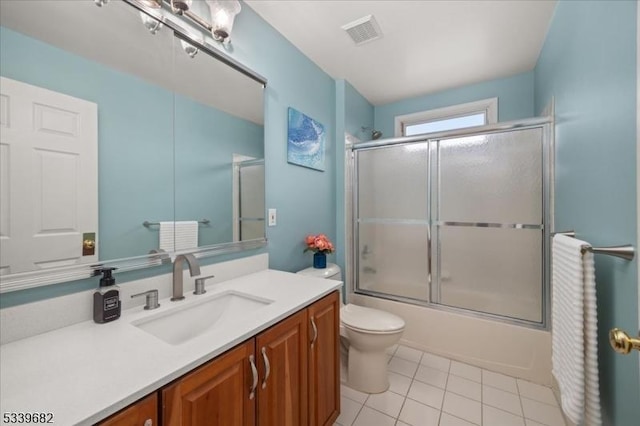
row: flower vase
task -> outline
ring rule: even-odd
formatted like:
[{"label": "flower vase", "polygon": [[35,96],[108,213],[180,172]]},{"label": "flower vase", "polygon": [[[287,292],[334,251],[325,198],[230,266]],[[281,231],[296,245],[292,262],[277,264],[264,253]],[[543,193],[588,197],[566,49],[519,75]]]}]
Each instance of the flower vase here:
[{"label": "flower vase", "polygon": [[326,253],[316,252],[313,257],[313,267],[319,269],[326,268]]}]

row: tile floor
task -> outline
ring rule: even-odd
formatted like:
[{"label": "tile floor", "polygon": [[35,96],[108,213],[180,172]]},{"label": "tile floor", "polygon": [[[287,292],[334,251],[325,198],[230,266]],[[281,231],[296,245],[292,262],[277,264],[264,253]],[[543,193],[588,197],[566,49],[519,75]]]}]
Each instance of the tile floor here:
[{"label": "tile floor", "polygon": [[[341,413],[334,426],[470,426],[476,425],[491,426],[565,426],[560,409],[550,388],[437,356],[400,345],[389,349],[389,367],[390,389],[383,394],[365,394],[341,384]],[[343,382],[346,373],[343,367]]]}]

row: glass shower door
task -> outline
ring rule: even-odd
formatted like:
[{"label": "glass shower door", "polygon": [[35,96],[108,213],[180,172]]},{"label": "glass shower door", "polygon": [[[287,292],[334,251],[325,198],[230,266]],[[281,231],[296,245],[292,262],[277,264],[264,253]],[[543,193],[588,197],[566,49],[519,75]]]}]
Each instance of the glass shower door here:
[{"label": "glass shower door", "polygon": [[250,160],[239,163],[239,240],[243,241],[265,237],[265,195],[264,172],[264,160]]},{"label": "glass shower door", "polygon": [[429,296],[429,190],[429,144],[425,142],[412,143],[360,150],[356,152],[356,174],[357,178],[355,208],[355,267],[357,271],[356,286],[358,290],[370,293],[423,301],[427,301]]},{"label": "glass shower door", "polygon": [[471,135],[361,148],[354,150],[354,228],[353,261],[356,292],[424,305],[442,306],[487,314],[514,322],[545,326],[546,276],[545,272],[548,247],[544,243],[545,198],[548,194],[545,166],[545,126],[533,126]]},{"label": "glass shower door", "polygon": [[435,195],[433,200],[434,248],[434,284],[431,289],[432,302],[445,305],[538,323],[542,323],[543,283],[543,128],[532,128],[448,139],[437,141],[437,152],[434,159],[437,169],[432,189]]}]

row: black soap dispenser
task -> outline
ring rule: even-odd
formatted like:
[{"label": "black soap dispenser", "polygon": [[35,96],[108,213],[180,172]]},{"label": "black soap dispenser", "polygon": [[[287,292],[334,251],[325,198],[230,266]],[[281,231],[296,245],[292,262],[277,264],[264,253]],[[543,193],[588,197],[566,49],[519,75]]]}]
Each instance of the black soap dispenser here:
[{"label": "black soap dispenser", "polygon": [[93,318],[96,323],[106,323],[118,319],[121,314],[121,307],[119,295],[119,287],[115,283],[115,278],[112,277],[112,271],[117,268],[109,267],[95,271],[104,275],[100,280],[99,288],[94,292],[93,301]]}]

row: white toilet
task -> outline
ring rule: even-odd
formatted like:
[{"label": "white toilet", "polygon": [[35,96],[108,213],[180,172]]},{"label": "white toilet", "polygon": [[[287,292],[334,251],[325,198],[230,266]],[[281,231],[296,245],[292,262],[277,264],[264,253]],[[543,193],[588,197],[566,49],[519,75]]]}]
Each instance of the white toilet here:
[{"label": "white toilet", "polygon": [[[347,385],[352,388],[367,393],[378,393],[385,392],[389,386],[386,349],[392,346],[398,342],[404,330],[405,324],[404,320],[398,316],[384,311],[350,304],[342,305],[342,287],[340,293],[340,330],[341,342],[348,347]],[[342,275],[339,266],[327,262],[327,267],[322,269],[308,268],[297,273],[327,279],[342,280]]]}]

